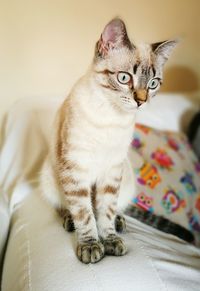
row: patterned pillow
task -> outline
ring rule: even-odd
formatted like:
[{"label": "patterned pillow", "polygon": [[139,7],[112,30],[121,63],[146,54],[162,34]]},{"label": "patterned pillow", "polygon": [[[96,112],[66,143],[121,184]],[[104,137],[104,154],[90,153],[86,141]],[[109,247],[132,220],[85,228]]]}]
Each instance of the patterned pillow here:
[{"label": "patterned pillow", "polygon": [[143,210],[152,212],[153,214],[160,215],[186,228],[194,233],[196,240],[200,241],[200,164],[197,158],[193,152],[187,138],[183,133],[179,133],[156,130],[140,124],[136,124],[134,135],[132,142],[133,155],[139,155],[142,160],[142,164],[138,167],[133,164],[136,187],[136,196],[132,199],[132,203]]}]

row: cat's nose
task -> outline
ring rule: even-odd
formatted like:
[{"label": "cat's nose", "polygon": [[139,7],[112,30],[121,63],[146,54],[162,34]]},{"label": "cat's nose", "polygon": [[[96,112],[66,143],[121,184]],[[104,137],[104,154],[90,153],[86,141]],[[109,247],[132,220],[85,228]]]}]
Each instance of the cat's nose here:
[{"label": "cat's nose", "polygon": [[139,108],[139,106],[140,106],[147,101],[147,91],[143,89],[139,89],[139,90],[134,91],[134,99],[136,102]]}]

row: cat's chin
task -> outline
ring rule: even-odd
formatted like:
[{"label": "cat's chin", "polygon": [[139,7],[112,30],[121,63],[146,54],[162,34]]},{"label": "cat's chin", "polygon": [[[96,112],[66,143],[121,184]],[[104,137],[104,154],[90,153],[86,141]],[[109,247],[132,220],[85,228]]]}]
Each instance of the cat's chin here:
[{"label": "cat's chin", "polygon": [[131,113],[132,112],[136,112],[138,110],[138,106],[134,104],[124,104],[123,107],[123,109],[127,112]]}]

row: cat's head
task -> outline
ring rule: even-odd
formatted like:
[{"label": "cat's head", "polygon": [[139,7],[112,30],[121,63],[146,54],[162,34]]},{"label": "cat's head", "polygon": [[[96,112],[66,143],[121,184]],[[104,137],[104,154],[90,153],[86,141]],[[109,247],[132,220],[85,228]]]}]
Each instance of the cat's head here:
[{"label": "cat's head", "polygon": [[96,45],[93,67],[96,79],[100,87],[105,90],[106,94],[112,103],[125,110],[132,111],[147,101],[157,93],[162,83],[163,67],[177,43],[177,40],[172,40],[151,44],[144,44],[137,47],[129,40],[124,22],[120,18],[115,18],[107,24],[103,31],[99,40]]}]

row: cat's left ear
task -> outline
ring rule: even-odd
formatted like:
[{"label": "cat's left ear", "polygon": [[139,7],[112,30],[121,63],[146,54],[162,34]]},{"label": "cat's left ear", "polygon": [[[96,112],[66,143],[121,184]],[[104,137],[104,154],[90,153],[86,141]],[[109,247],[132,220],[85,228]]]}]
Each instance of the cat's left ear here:
[{"label": "cat's left ear", "polygon": [[129,47],[127,48],[132,49],[133,47],[128,37],[125,24],[121,19],[117,18],[115,18],[108,23],[104,29],[98,42],[97,43],[96,50],[96,54],[101,57],[105,57],[109,52],[111,50],[120,48],[124,46]]},{"label": "cat's left ear", "polygon": [[180,41],[179,39],[176,39],[172,40],[168,40],[163,42],[155,43],[151,45],[152,49],[152,50],[154,53],[158,62],[161,64],[159,65],[164,65],[166,61],[167,61],[171,54],[174,49]]}]

